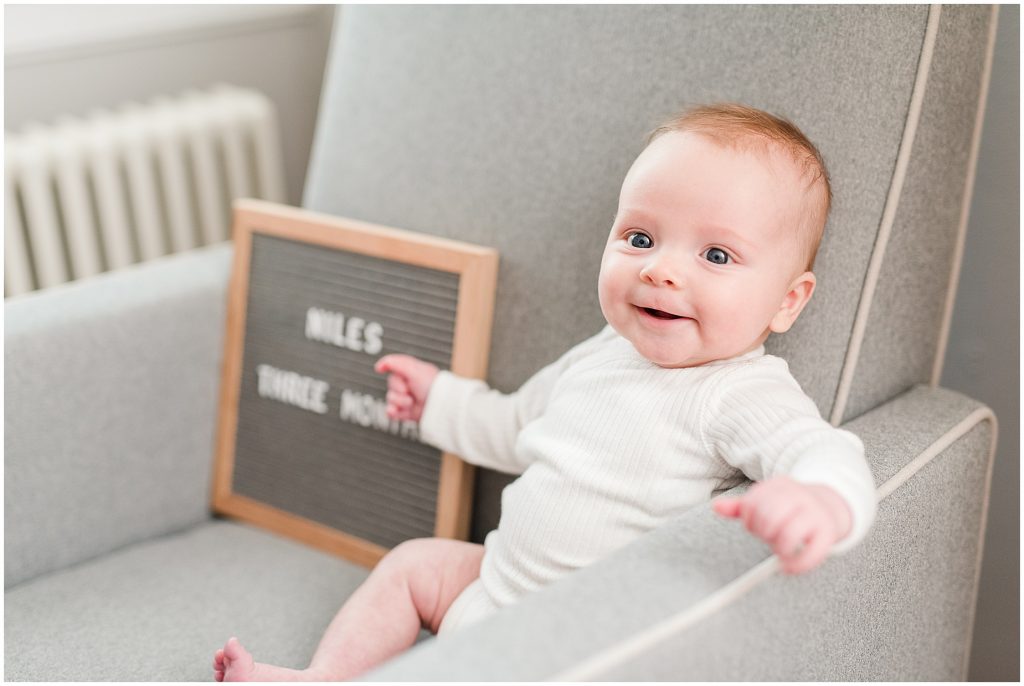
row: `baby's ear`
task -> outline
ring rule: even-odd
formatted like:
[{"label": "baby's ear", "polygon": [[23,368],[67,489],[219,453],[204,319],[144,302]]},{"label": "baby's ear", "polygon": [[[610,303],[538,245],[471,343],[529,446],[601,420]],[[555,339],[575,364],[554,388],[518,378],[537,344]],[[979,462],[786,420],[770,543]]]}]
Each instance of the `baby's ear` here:
[{"label": "baby's ear", "polygon": [[773,333],[783,333],[789,330],[800,314],[810,299],[816,286],[816,278],[812,272],[806,271],[795,279],[790,285],[777,313],[771,320],[769,328]]}]

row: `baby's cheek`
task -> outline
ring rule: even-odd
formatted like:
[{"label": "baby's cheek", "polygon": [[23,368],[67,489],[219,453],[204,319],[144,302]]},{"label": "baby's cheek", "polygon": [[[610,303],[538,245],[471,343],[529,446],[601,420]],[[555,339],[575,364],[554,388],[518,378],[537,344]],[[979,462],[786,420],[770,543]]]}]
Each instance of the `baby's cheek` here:
[{"label": "baby's cheek", "polygon": [[728,347],[735,345],[737,340],[744,337],[745,325],[748,316],[744,311],[745,304],[741,303],[732,303],[726,307],[716,308],[713,314],[709,314],[702,319],[704,323],[703,330],[704,336],[715,344]]},{"label": "baby's cheek", "polygon": [[627,301],[627,288],[612,265],[607,265],[608,269],[603,269],[598,284],[598,297],[600,307],[605,318],[614,324],[617,317],[621,317]]},{"label": "baby's cheek", "polygon": [[598,291],[599,303],[603,311],[607,314],[607,310],[611,302],[613,290],[613,285],[612,280],[606,269],[603,266],[598,281]]},{"label": "baby's cheek", "polygon": [[719,330],[722,336],[727,338],[734,345],[746,345],[755,340],[767,329],[775,312],[775,308],[771,308],[763,298],[763,294],[748,293],[745,297],[739,292],[728,304],[720,309]]}]

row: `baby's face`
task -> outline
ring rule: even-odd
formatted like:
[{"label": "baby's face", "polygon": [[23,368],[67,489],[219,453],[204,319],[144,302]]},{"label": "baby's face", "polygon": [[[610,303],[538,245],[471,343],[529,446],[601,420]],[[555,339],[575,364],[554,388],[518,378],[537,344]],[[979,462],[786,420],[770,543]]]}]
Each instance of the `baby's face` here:
[{"label": "baby's face", "polygon": [[783,155],[726,148],[700,134],[673,132],[656,139],[637,159],[622,185],[618,212],[604,253],[599,280],[599,299],[606,320],[646,358],[661,367],[690,367],[756,350],[771,332],[787,331],[814,290],[814,276],[802,269],[806,259],[799,234],[801,213],[805,211],[804,185],[796,165]]}]

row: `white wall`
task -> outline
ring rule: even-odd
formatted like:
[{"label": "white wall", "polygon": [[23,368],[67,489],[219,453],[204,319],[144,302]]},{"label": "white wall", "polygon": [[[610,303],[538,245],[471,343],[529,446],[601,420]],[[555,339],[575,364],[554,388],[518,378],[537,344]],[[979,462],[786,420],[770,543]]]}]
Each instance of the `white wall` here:
[{"label": "white wall", "polygon": [[289,203],[299,204],[312,140],[334,7],[329,5],[6,5],[4,9],[5,29],[5,130],[16,130],[28,121],[49,121],[61,114],[85,114],[93,109],[224,82],[260,90],[274,100],[279,112]]}]

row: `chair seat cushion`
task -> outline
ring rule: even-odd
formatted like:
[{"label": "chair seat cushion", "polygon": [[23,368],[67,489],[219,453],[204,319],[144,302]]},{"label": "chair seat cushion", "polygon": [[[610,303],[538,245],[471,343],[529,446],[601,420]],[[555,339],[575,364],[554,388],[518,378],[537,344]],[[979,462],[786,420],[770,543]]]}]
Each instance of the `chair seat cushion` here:
[{"label": "chair seat cushion", "polygon": [[234,522],[211,520],[183,533],[151,540],[13,587],[5,593],[5,659],[7,680],[55,681],[109,681],[212,680],[213,653],[231,636],[237,636],[258,660],[297,668],[306,667],[321,635],[343,601],[367,577],[367,569],[274,535]]}]

